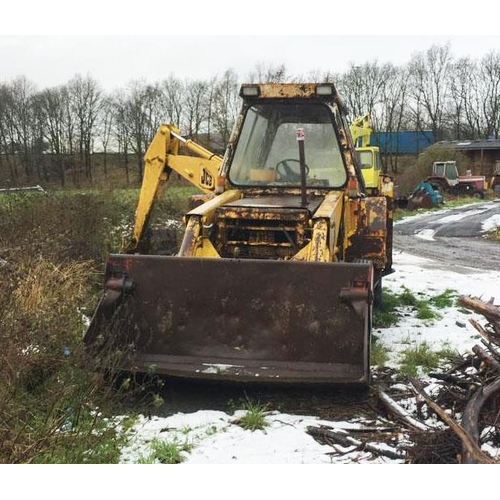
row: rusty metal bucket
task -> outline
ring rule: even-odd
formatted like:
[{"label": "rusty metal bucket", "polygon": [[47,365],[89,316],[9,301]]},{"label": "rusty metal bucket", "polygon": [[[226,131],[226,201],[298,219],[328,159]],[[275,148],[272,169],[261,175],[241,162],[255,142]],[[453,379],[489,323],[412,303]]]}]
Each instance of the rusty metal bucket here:
[{"label": "rusty metal bucket", "polygon": [[338,384],[347,383],[369,384],[369,355],[373,277],[371,264],[329,263],[255,260],[207,259],[119,254],[109,257],[106,272],[106,291],[95,313],[84,339],[88,346],[99,345],[106,339],[121,348],[131,346],[131,356],[122,369],[184,377],[225,379],[246,382]]}]

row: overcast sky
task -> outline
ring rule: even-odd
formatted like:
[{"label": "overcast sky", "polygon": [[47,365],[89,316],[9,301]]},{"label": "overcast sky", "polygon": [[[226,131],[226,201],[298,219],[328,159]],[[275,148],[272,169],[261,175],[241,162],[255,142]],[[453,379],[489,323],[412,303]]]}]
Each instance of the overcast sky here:
[{"label": "overcast sky", "polygon": [[76,36],[29,36],[25,35],[11,36],[0,36],[1,79],[5,81],[22,74],[41,87],[58,85],[66,82],[77,73],[93,75],[107,91],[123,86],[132,79],[160,80],[172,74],[182,78],[208,78],[233,67],[243,81],[258,63],[267,64],[279,64],[284,63],[289,73],[295,75],[308,73],[314,70],[341,72],[348,67],[349,61],[358,64],[374,60],[402,64],[408,61],[414,52],[427,50],[432,44],[444,44],[449,42],[456,57],[467,56],[479,58],[491,50],[500,51],[500,36],[429,35],[349,36],[297,36],[289,35],[269,36],[229,35],[207,36],[106,36],[98,35]]}]

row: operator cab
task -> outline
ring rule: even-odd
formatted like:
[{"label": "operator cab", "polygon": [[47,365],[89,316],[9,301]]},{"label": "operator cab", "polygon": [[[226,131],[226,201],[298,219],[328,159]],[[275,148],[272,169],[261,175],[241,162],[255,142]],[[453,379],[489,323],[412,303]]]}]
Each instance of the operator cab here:
[{"label": "operator cab", "polygon": [[347,172],[340,149],[338,137],[335,131],[332,109],[325,102],[299,101],[294,105],[281,103],[275,99],[263,99],[248,106],[228,171],[228,178],[233,185],[241,187],[300,187],[300,172],[299,149],[297,142],[297,129],[304,129],[305,136],[306,187],[311,188],[342,188],[347,180]]},{"label": "operator cab", "polygon": [[433,174],[436,176],[444,177],[451,181],[455,181],[459,178],[457,166],[455,161],[448,161],[446,162],[435,162],[433,166]]}]

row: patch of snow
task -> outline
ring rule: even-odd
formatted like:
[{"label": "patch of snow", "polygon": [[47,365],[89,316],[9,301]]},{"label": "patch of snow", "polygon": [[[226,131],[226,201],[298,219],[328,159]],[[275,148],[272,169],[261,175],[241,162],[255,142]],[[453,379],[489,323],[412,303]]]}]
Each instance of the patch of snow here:
[{"label": "patch of snow", "polygon": [[456,222],[468,217],[486,212],[492,209],[494,207],[487,207],[489,208],[476,209],[472,209],[464,211],[465,212],[450,215],[431,222],[430,221],[429,225],[436,225],[446,223]]},{"label": "patch of snow", "polygon": [[485,220],[482,224],[482,232],[484,233],[492,231],[500,227],[500,214],[496,214],[491,217]]},{"label": "patch of snow", "polygon": [[151,452],[150,443],[155,439],[162,439],[168,442],[187,443],[195,446],[190,453],[184,452],[185,464],[321,464],[342,463],[368,460],[373,463],[385,463],[390,460],[384,458],[374,458],[371,454],[351,449],[347,455],[335,455],[331,446],[322,445],[306,432],[307,427],[325,425],[341,432],[346,430],[362,428],[362,423],[341,421],[335,422],[322,420],[316,417],[285,414],[274,412],[266,416],[267,425],[263,430],[247,431],[234,422],[246,412],[240,410],[231,415],[220,411],[202,410],[192,414],[177,414],[167,418],[154,417],[150,419],[141,416],[133,429],[129,442],[121,451],[121,463],[137,463],[143,457],[147,457]]},{"label": "patch of snow", "polygon": [[218,364],[205,363],[202,365],[208,367],[204,369],[203,368],[202,373],[211,374],[215,374],[224,372],[229,370],[233,368],[243,368],[243,366],[241,365]]},{"label": "patch of snow", "polygon": [[447,213],[453,210],[452,208],[444,208],[440,210],[431,211],[427,210],[417,210],[415,214],[409,215],[405,215],[400,219],[394,222],[394,226],[411,221],[417,220],[421,218],[426,217],[430,215],[439,215]]},{"label": "patch of snow", "polygon": [[[494,202],[485,202],[480,201],[472,203],[481,203],[481,208],[474,209],[473,207],[471,210],[471,204],[469,204],[457,207],[443,207],[442,209],[429,211],[428,209],[421,209],[417,211],[411,215],[407,215],[397,221],[394,222],[394,226],[411,221],[417,220],[424,217],[431,216],[440,216],[448,213],[452,211],[463,211],[467,212],[478,211],[487,211],[496,208]],[[447,221],[450,222],[454,220],[461,220],[459,219],[451,219]],[[469,213],[463,217],[474,215]],[[450,215],[450,217],[454,217],[454,215]],[[442,222],[443,218],[439,220]]]},{"label": "patch of snow", "polygon": [[435,230],[431,229],[424,229],[415,233],[415,237],[425,240],[430,241],[435,241],[434,237],[435,233]]},{"label": "patch of snow", "polygon": [[[480,341],[480,335],[468,321],[472,316],[466,313],[460,307],[449,307],[442,310],[436,309],[437,313],[441,315],[441,319],[429,321],[424,321],[415,317],[410,308],[403,310],[397,325],[389,328],[377,329],[377,335],[381,344],[389,349],[390,359],[387,366],[398,367],[401,360],[401,353],[411,346],[418,346],[425,342],[432,350],[439,350],[444,348],[453,349],[462,354],[471,351],[472,347]],[[472,274],[465,274],[452,271],[440,270],[438,274],[427,269],[427,265],[432,264],[431,260],[413,256],[405,253],[394,254],[394,268],[396,272],[384,278],[384,287],[396,293],[401,293],[405,288],[409,288],[412,292],[422,299],[428,299],[441,294],[447,290],[453,290],[459,295],[470,295],[487,299],[493,297],[500,300],[500,295],[498,285],[500,281],[500,272],[484,272]],[[466,326],[458,327],[457,322]]]}]

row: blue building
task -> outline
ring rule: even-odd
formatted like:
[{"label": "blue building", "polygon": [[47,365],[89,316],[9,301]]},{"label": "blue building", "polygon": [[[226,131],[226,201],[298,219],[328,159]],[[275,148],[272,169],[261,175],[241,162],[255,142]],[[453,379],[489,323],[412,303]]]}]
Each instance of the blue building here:
[{"label": "blue building", "polygon": [[379,146],[381,154],[386,154],[399,155],[410,154],[417,155],[424,149],[434,144],[434,135],[432,131],[403,131],[399,132],[375,132],[371,134],[370,146]]}]

